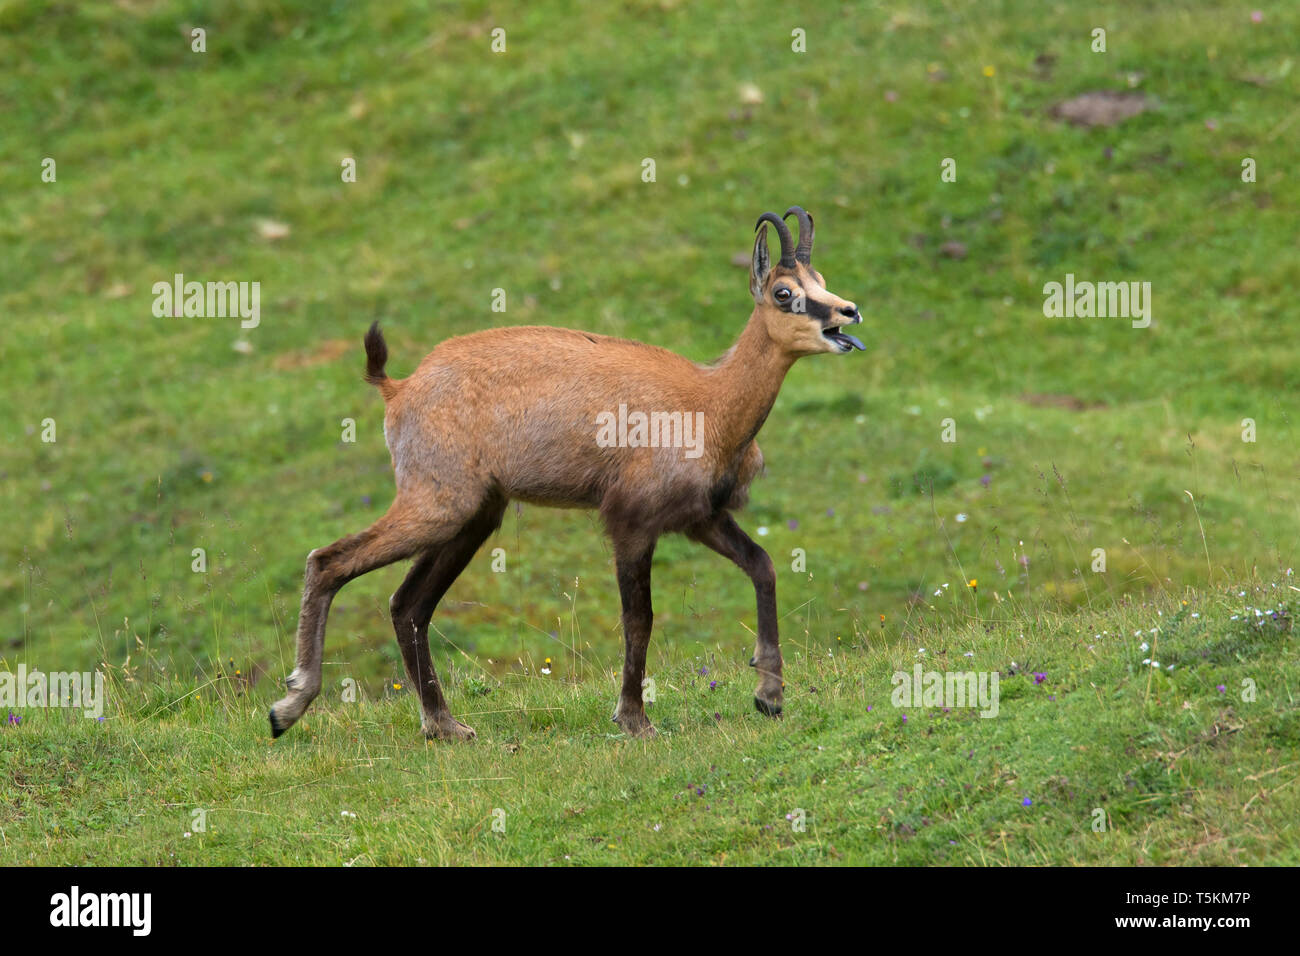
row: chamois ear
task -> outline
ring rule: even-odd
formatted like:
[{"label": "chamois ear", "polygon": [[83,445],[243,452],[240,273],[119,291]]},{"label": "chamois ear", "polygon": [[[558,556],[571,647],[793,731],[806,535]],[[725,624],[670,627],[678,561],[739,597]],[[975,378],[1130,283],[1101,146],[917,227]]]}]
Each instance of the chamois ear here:
[{"label": "chamois ear", "polygon": [[750,275],[750,289],[757,305],[763,302],[763,290],[766,279],[771,270],[770,256],[767,244],[767,228],[766,223],[760,223],[756,236],[754,244]]}]

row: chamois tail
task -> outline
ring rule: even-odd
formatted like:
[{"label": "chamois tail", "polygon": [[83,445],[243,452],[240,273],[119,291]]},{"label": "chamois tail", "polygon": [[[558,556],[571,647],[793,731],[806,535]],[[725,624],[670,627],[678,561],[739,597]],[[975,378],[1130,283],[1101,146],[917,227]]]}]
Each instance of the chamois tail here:
[{"label": "chamois tail", "polygon": [[377,320],[371,326],[363,339],[366,353],[366,368],[365,381],[378,387],[387,402],[397,390],[398,383],[386,375],[385,368],[388,357],[388,349]]}]

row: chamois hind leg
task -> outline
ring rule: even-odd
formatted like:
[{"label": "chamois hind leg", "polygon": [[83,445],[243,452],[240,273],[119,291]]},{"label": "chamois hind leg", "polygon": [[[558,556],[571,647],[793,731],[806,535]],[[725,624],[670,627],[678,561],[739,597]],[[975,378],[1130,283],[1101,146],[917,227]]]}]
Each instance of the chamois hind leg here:
[{"label": "chamois hind leg", "polygon": [[484,541],[499,527],[505,502],[487,504],[449,541],[431,548],[418,557],[407,576],[390,601],[391,616],[409,680],[419,693],[422,730],[427,738],[471,740],[477,736],[474,730],[451,715],[432,661],[428,639],[428,629],[432,614],[450,586],[466,567]]},{"label": "chamois hind leg", "polygon": [[631,535],[614,539],[618,586],[622,602],[622,622],[625,644],[625,659],[620,696],[613,719],[630,736],[651,737],[656,733],[644,711],[642,683],[644,679],[647,652],[653,623],[650,571],[656,538]]},{"label": "chamois hind leg", "polygon": [[769,555],[743,531],[728,512],[722,512],[709,521],[690,530],[687,535],[737,564],[752,580],[756,593],[758,629],[755,654],[749,663],[759,671],[760,676],[754,699],[756,708],[763,714],[774,717],[781,714],[783,705],[782,657],[780,653],[775,592],[775,570]]},{"label": "chamois hind leg", "polygon": [[296,666],[285,682],[289,693],[271,707],[269,719],[273,736],[278,737],[296,722],[319,693],[321,686],[321,665],[325,630],[329,609],[334,597],[345,584],[363,574],[411,556],[426,545],[431,536],[436,536],[436,524],[432,526],[422,510],[405,501],[399,496],[386,514],[364,531],[341,539],[308,555],[297,635]]}]

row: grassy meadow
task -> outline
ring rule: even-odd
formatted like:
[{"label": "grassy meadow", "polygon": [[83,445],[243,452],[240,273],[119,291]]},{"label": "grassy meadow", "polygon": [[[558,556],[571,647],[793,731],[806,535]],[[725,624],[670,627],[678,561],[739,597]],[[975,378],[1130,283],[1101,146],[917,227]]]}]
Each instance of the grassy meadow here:
[{"label": "grassy meadow", "polygon": [[[827,652],[796,629],[786,637],[787,715],[777,722],[753,712],[753,672],[732,654],[685,658],[671,648],[657,653],[657,700],[647,708],[661,735],[653,741],[628,739],[608,720],[619,682],[612,666],[578,675],[511,674],[492,682],[469,660],[456,666],[454,708],[480,735],[472,746],[422,742],[413,697],[383,690],[348,704],[326,693],[292,731],[273,743],[266,734],[264,704],[237,679],[168,683],[148,669],[109,673],[112,710],[103,722],[60,710],[33,711],[7,730],[0,768],[10,793],[0,823],[0,864],[237,865],[714,864],[1034,865],[1300,865],[1297,751],[1300,746],[1300,680],[1287,586],[1121,602],[1108,611],[1029,616],[1015,626],[924,626],[920,646],[846,640]],[[998,714],[986,720],[974,709],[895,708],[891,674],[926,669],[996,670],[1000,674]]]},{"label": "grassy meadow", "polygon": [[[111,863],[1296,863],[1297,673],[1288,611],[1300,522],[1295,395],[1296,189],[1299,7],[1191,1],[1172,7],[1011,0],[842,4],[534,3],[0,2],[0,669],[104,670],[111,690],[104,722],[28,710],[0,728],[0,862]],[[376,520],[394,493],[378,394],[363,382],[362,333],[381,320],[398,377],[444,337],[496,326],[549,324],[641,339],[708,362],[732,344],[752,308],[745,274],[756,215],[797,203],[817,216],[816,266],[863,311],[866,352],[799,361],[759,437],[768,465],[740,522],[775,558],[787,671],[786,719],[768,723],[751,711],[753,588],[733,566],[683,539],[662,540],[654,564],[657,742],[610,738],[621,641],[611,554],[594,514],[515,506],[433,617],[434,654],[456,713],[480,732],[472,748],[422,744],[387,611],[402,565],[355,580],[335,600],[325,647],[325,693],[291,733],[269,746],[264,713],[289,671],[305,555]],[[890,707],[890,673],[933,660],[1004,674],[999,718]],[[1151,283],[1152,320],[1045,317],[1043,286],[1066,278]],[[261,321],[153,315],[153,283],[186,280],[260,282]],[[1089,92],[1119,93],[1136,114],[1108,126],[1061,106]],[[205,833],[188,821],[213,807]],[[805,833],[785,816],[806,809]]]}]

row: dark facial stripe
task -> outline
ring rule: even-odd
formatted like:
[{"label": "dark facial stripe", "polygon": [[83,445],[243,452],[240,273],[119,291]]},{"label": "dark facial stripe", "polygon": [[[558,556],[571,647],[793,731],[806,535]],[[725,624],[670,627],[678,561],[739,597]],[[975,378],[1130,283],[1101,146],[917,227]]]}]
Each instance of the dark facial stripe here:
[{"label": "dark facial stripe", "polygon": [[805,311],[808,316],[815,319],[822,320],[830,319],[833,314],[833,309],[831,305],[806,296],[805,299]]},{"label": "dark facial stripe", "polygon": [[[836,314],[833,302],[817,300],[810,292],[819,294],[825,290],[825,282],[819,273],[806,266],[801,265],[799,269],[775,273],[772,283],[772,302],[782,311],[794,314],[802,314],[820,321],[831,320]],[[775,290],[783,285],[793,292],[803,294],[803,312],[796,313],[794,307],[797,299],[793,298],[784,304],[775,299]]]},{"label": "dark facial stripe", "polygon": [[798,299],[797,295],[785,304],[777,303],[777,307],[783,311],[803,315],[820,320],[830,319],[834,313],[832,305],[813,298],[805,294],[802,301],[803,305],[803,312],[796,312],[794,306]]}]

